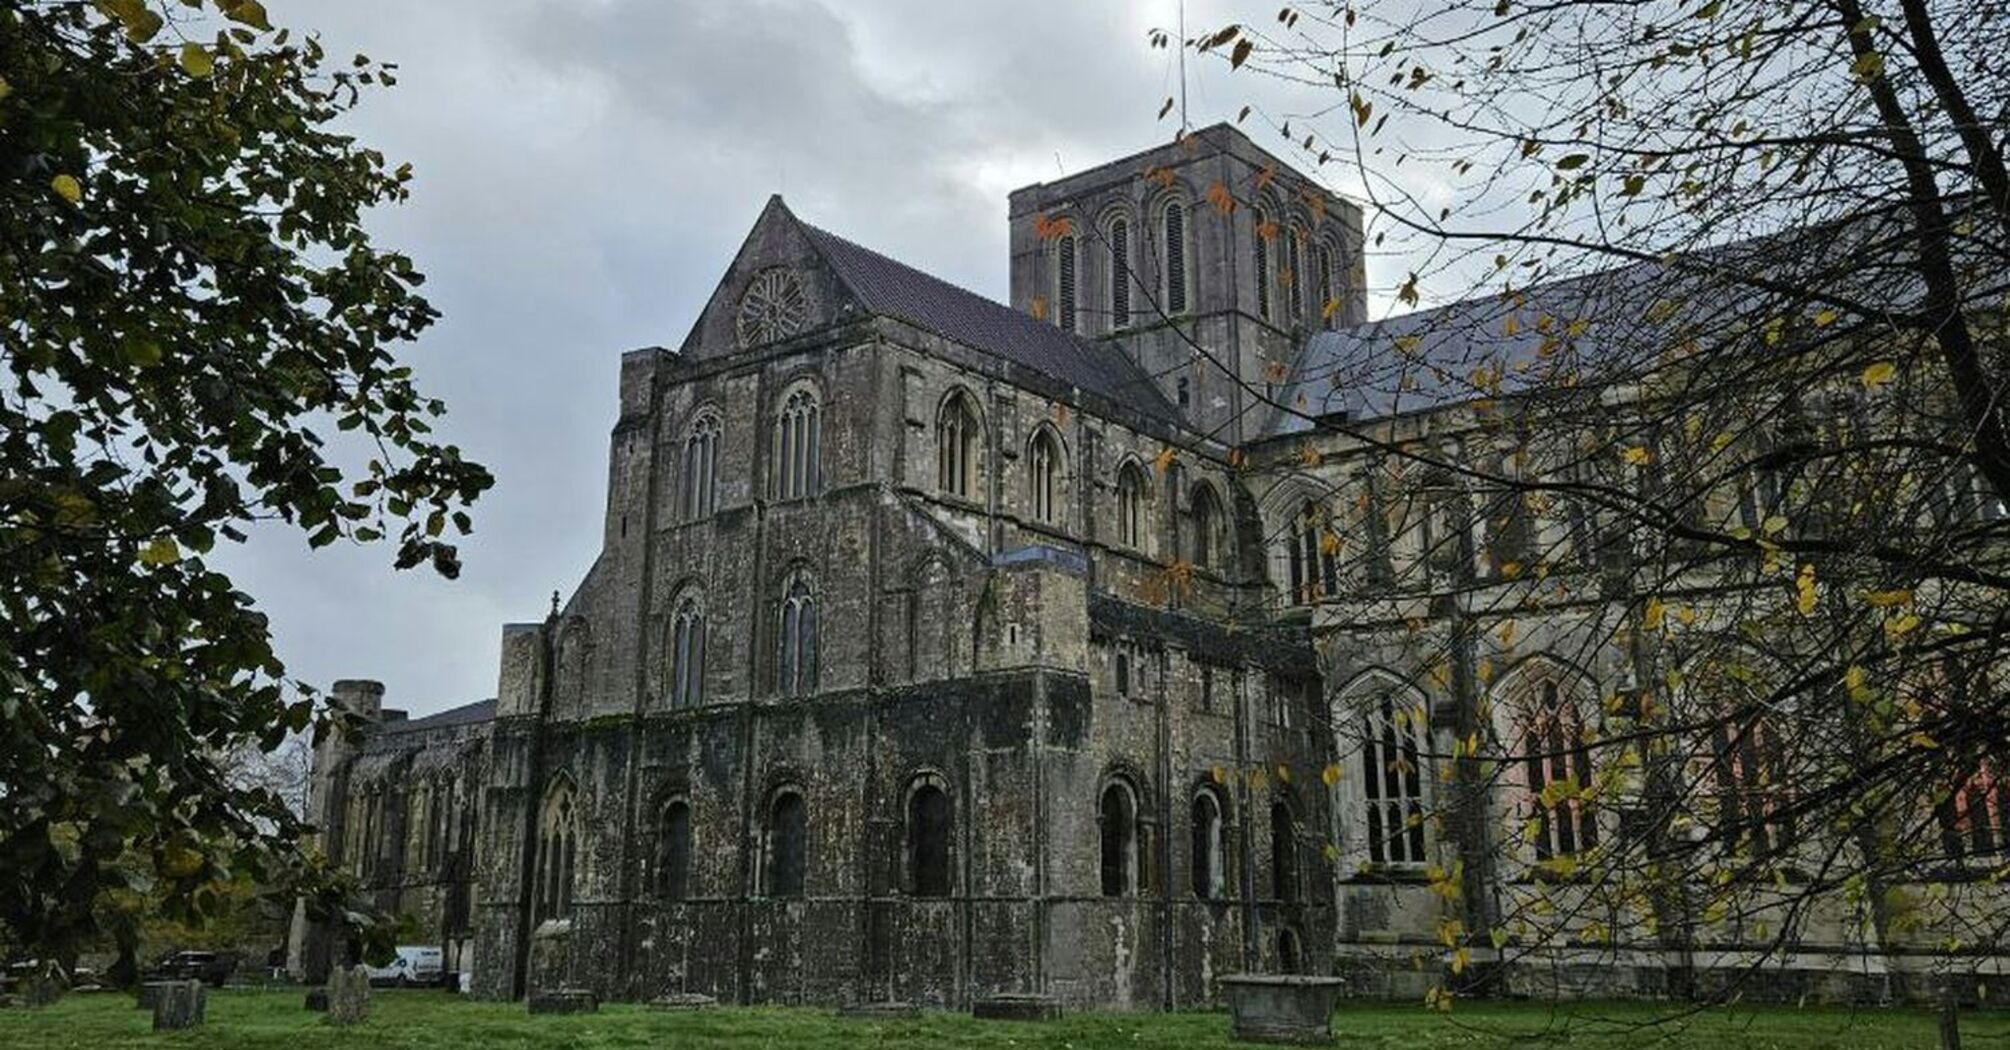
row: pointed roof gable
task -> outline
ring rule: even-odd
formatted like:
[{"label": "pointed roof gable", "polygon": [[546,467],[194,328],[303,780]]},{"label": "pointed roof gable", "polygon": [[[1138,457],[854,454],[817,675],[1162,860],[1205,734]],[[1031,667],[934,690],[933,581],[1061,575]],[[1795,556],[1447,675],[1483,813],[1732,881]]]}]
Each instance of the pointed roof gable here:
[{"label": "pointed roof gable", "polygon": [[1089,341],[1010,307],[967,290],[797,219],[810,241],[867,312],[900,320],[1169,423],[1179,423],[1179,414],[1148,375],[1113,345]]}]

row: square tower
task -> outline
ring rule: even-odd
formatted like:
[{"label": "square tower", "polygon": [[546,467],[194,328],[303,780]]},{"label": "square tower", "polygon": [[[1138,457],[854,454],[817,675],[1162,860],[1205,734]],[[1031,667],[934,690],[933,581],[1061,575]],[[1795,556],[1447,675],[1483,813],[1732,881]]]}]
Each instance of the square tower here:
[{"label": "square tower", "polygon": [[1011,305],[1087,338],[1109,341],[1154,379],[1193,427],[1234,445],[1256,438],[1272,407],[1263,399],[1283,391],[1299,348],[1315,332],[1366,322],[1362,209],[1322,188],[1227,124],[1217,124],[1162,146],[1057,181],[1025,187],[1010,194]]}]

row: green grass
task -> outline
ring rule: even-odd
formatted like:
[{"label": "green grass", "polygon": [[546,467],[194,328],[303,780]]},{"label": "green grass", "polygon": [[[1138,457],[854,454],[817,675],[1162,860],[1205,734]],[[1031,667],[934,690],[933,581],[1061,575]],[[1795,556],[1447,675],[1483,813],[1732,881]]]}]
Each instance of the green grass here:
[{"label": "green grass", "polygon": [[[469,1002],[439,992],[377,991],[366,1024],[350,1029],[332,1029],[303,1008],[300,990],[211,992],[204,1029],[154,1036],[149,1015],[118,994],[72,995],[49,1009],[0,1011],[0,1049],[21,1050],[152,1048],[308,1050],[323,1047],[363,1050],[515,1050],[519,1048],[689,1048],[711,1050],[800,1047],[876,1050],[1092,1050],[1231,1047],[1222,1013],[1149,1014],[1079,1014],[1049,1024],[981,1022],[962,1014],[932,1013],[907,1021],[847,1020],[824,1008],[721,1008],[692,1013],[661,1013],[614,1003],[591,1015],[529,1017],[521,1004]],[[1659,1048],[1666,1050],[1919,1050],[1937,1045],[1933,1017],[1911,1010],[1788,1008],[1720,1010],[1673,1020],[1668,1006],[1599,1003],[1548,1005],[1461,1003],[1451,1014],[1434,1014],[1412,1005],[1343,1003],[1335,1017],[1336,1045],[1343,1048],[1421,1050],[1488,1047]],[[1972,1045],[2000,1046],[2010,1039],[2010,1012],[1965,1014],[1963,1028]]]}]

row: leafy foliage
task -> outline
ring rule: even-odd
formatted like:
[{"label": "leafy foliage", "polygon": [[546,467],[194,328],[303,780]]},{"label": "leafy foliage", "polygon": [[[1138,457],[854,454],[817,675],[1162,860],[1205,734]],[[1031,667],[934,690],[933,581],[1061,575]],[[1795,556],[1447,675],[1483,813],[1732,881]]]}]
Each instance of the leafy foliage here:
[{"label": "leafy foliage", "polygon": [[309,892],[322,911],[342,906],[338,878],[299,850],[299,820],[271,789],[233,783],[219,764],[249,743],[270,750],[314,722],[312,690],[290,697],[262,615],[205,556],[258,521],[290,522],[313,545],[390,540],[399,568],[428,564],[450,578],[460,567],[449,533],[469,530],[465,507],[492,483],[487,471],[430,435],[444,405],[420,392],[393,351],[436,319],[411,260],[374,245],[361,224],[369,208],[406,199],[411,172],[329,127],[369,86],[395,82],[392,66],[330,62],[318,43],[272,28],[256,0],[173,4],[102,0],[8,6],[0,19],[0,318],[0,687],[0,916],[24,942],[61,952],[92,931],[101,894],[116,889],[156,894],[173,918],[197,918],[219,900],[214,887],[247,877],[268,888]]}]

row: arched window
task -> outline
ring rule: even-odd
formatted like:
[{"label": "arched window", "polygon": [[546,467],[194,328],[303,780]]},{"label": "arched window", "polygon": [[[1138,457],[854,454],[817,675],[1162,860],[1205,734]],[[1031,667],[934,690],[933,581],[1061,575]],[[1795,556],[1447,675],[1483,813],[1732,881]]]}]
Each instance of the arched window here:
[{"label": "arched window", "polygon": [[1288,804],[1280,800],[1271,805],[1272,888],[1275,899],[1284,902],[1296,901],[1299,893],[1299,853],[1297,845],[1294,816]]},{"label": "arched window", "polygon": [[1987,859],[2010,851],[2010,779],[2004,779],[1994,761],[1984,759],[1956,782],[1948,796],[1936,806],[1936,820],[1939,825],[1944,849],[1948,860]]},{"label": "arched window", "polygon": [[1294,225],[1287,232],[1285,238],[1286,261],[1284,270],[1278,277],[1285,289],[1288,314],[1291,321],[1296,322],[1303,319],[1303,288],[1305,284],[1304,272],[1301,267],[1301,259],[1305,235],[1303,229]]},{"label": "arched window", "polygon": [[818,617],[816,605],[807,580],[797,575],[789,583],[782,599],[779,617],[780,650],[778,668],[779,691],[786,697],[808,696],[816,691],[818,651]]},{"label": "arched window", "polygon": [[1078,254],[1076,237],[1063,235],[1056,244],[1056,322],[1065,331],[1075,331],[1077,327],[1077,272]]},{"label": "arched window", "polygon": [[1163,214],[1164,254],[1164,297],[1165,311],[1168,315],[1175,316],[1185,313],[1188,308],[1188,272],[1186,215],[1183,204],[1177,201],[1166,203]]},{"label": "arched window", "polygon": [[1337,594],[1339,588],[1336,559],[1337,537],[1329,538],[1331,527],[1327,514],[1318,502],[1307,500],[1293,521],[1288,555],[1292,602],[1307,603]]},{"label": "arched window", "polygon": [[1117,498],[1118,542],[1134,549],[1143,550],[1145,512],[1144,503],[1145,478],[1135,463],[1125,463],[1118,471]]},{"label": "arched window", "polygon": [[658,896],[666,900],[681,901],[687,898],[692,846],[691,810],[686,800],[671,800],[663,809],[659,821],[655,887]]},{"label": "arched window", "polygon": [[1295,930],[1287,928],[1279,930],[1277,944],[1280,973],[1296,974],[1301,972],[1303,967],[1303,955],[1300,940]]},{"label": "arched window", "polygon": [[770,806],[766,831],[766,895],[775,898],[798,898],[803,897],[807,831],[806,808],[801,794],[791,789],[776,793]]},{"label": "arched window", "polygon": [[1109,227],[1110,277],[1110,323],[1113,330],[1128,327],[1131,322],[1130,230],[1127,219],[1120,217],[1112,221]]},{"label": "arched window", "polygon": [[1131,658],[1128,649],[1120,643],[1114,655],[1114,673],[1116,692],[1118,696],[1128,698],[1131,694]]},{"label": "arched window", "polygon": [[1215,565],[1221,530],[1222,514],[1219,503],[1211,487],[1198,483],[1192,491],[1191,504],[1192,536],[1190,540],[1190,562],[1195,567],[1211,567]]},{"label": "arched window", "polygon": [[561,778],[548,789],[539,819],[533,892],[533,922],[566,917],[570,912],[573,896],[574,870],[577,857],[578,817],[573,786],[569,780]]},{"label": "arched window", "polygon": [[1363,796],[1369,862],[1376,864],[1414,865],[1425,862],[1422,737],[1426,720],[1422,707],[1386,693],[1363,712],[1361,722],[1361,749]]},{"label": "arched window", "polygon": [[1058,441],[1050,430],[1043,427],[1037,430],[1029,442],[1027,454],[1028,502],[1034,519],[1042,523],[1055,524],[1060,522],[1063,484],[1062,479],[1062,453]]},{"label": "arched window", "polygon": [[938,487],[943,493],[967,499],[974,498],[981,426],[976,412],[967,394],[957,390],[945,403],[938,422]]},{"label": "arched window", "polygon": [[1726,853],[1748,852],[1756,858],[1793,846],[1796,827],[1786,806],[1790,784],[1786,743],[1771,721],[1762,714],[1741,716],[1734,714],[1716,719],[1711,734],[1712,774],[1718,788],[1722,840]]},{"label": "arched window", "polygon": [[774,489],[776,498],[782,500],[802,498],[820,492],[820,406],[815,394],[810,389],[798,389],[787,397],[778,418],[774,466]]},{"label": "arched window", "polygon": [[1100,854],[1101,862],[1101,893],[1108,897],[1130,896],[1137,890],[1138,855],[1137,802],[1135,793],[1126,782],[1119,780],[1108,783],[1102,793],[1099,804]]},{"label": "arched window", "polygon": [[947,794],[934,777],[925,778],[912,789],[908,800],[907,823],[910,883],[916,897],[947,897],[951,891],[950,843],[952,830],[951,804]]},{"label": "arched window", "polygon": [[1269,241],[1275,235],[1275,228],[1271,225],[1263,211],[1259,210],[1253,214],[1254,231],[1253,248],[1257,303],[1259,316],[1266,321],[1271,319],[1271,282]]},{"label": "arched window", "polygon": [[721,423],[716,415],[706,411],[692,424],[685,448],[682,494],[682,513],[687,521],[711,515],[715,507],[716,465]]},{"label": "arched window", "polygon": [[1210,788],[1202,788],[1193,796],[1191,808],[1191,883],[1195,898],[1212,901],[1224,899],[1226,882],[1222,803],[1216,791]]},{"label": "arched window", "polygon": [[704,678],[705,619],[702,605],[695,596],[687,596],[677,606],[672,618],[668,693],[673,708],[686,708],[702,703]]},{"label": "arched window", "polygon": [[[1521,761],[1535,834],[1534,851],[1537,861],[1573,855],[1596,846],[1599,834],[1594,809],[1580,794],[1593,783],[1593,763],[1579,706],[1565,697],[1556,682],[1542,682],[1537,688],[1537,697],[1527,717]],[[1544,792],[1552,785],[1559,785],[1553,792]]]},{"label": "arched window", "polygon": [[1317,265],[1315,292],[1318,298],[1317,308],[1324,328],[1332,329],[1337,326],[1338,312],[1337,293],[1334,281],[1334,260],[1331,245],[1323,241],[1316,247]]}]

